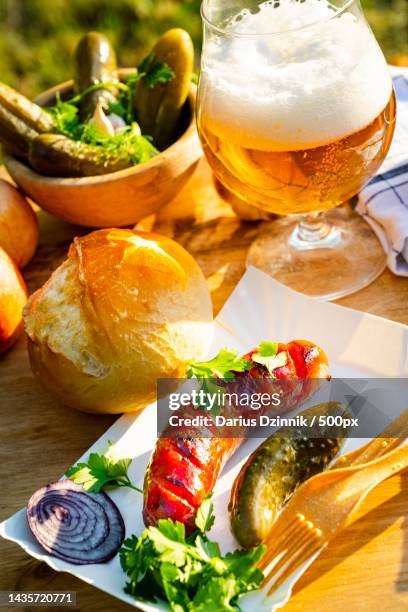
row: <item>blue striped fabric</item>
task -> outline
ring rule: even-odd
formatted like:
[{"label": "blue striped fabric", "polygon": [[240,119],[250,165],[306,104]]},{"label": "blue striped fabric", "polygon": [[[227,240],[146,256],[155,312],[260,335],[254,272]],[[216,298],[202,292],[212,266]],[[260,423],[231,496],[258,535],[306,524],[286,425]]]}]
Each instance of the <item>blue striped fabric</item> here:
[{"label": "blue striped fabric", "polygon": [[387,254],[389,268],[396,274],[403,276],[408,276],[408,69],[391,67],[397,101],[397,122],[392,146],[379,174],[377,174],[359,194],[356,210],[370,223],[381,242]]}]

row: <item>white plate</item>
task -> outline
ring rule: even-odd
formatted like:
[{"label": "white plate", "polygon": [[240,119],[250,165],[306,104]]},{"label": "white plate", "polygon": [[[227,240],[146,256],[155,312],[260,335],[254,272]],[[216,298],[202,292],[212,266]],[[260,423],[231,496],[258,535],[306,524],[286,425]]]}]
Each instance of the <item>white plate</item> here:
[{"label": "white plate", "polygon": [[[224,346],[234,347],[244,353],[264,339],[287,341],[294,339],[309,339],[323,347],[329,358],[332,374],[337,377],[408,377],[408,328],[400,324],[298,294],[277,283],[261,272],[252,268],[247,271],[216,319],[214,339],[211,355]],[[0,535],[19,544],[27,553],[46,563],[55,570],[68,572],[106,592],[146,612],[168,609],[165,605],[153,605],[139,602],[122,592],[126,578],[121,570],[118,556],[108,563],[100,565],[75,566],[50,556],[36,543],[28,529],[24,508],[0,525]],[[118,455],[134,458],[130,471],[130,477],[135,484],[142,486],[145,469],[156,439],[156,405],[150,405],[138,416],[130,414],[123,416],[83,455],[83,460],[92,452],[103,452],[107,447],[108,440],[115,441]],[[231,485],[242,463],[257,441],[251,440],[244,443],[225,468],[215,488],[214,497],[216,520],[210,536],[220,542],[223,552],[238,547],[229,529],[227,506]],[[127,536],[134,533],[140,534],[143,529],[141,495],[131,490],[122,489],[111,493],[124,518]],[[295,579],[276,594],[273,601],[261,602],[258,594],[250,594],[242,599],[242,607],[247,610],[262,609],[271,611],[281,606],[288,600]],[[353,439],[346,443],[343,452],[360,445],[364,440]],[[298,572],[297,579],[306,568]]]}]

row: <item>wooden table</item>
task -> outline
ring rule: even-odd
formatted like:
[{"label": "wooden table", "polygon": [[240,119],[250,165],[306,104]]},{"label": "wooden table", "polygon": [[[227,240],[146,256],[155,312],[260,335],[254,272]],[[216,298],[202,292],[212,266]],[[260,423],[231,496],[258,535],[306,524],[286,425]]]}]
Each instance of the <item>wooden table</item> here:
[{"label": "wooden table", "polygon": [[[347,609],[359,612],[376,610],[399,611],[408,610],[408,474],[391,479],[376,489],[367,499],[359,519],[335,540],[301,579],[285,612],[318,612],[328,610]],[[57,405],[33,379],[28,361],[24,340],[22,336],[13,349],[0,359],[0,521],[24,506],[31,493],[38,487],[59,477],[115,420],[110,416],[93,416],[74,412]],[[226,300],[244,271],[247,248],[260,230],[260,224],[240,222],[214,191],[208,166],[203,161],[190,183],[176,199],[162,211],[154,229],[178,240],[196,257],[208,280],[216,314]],[[0,540],[0,590],[77,590],[77,610],[89,612],[120,612],[130,607],[68,575],[56,573],[47,566],[28,557],[17,545]],[[39,212],[41,240],[36,256],[23,272],[30,292],[41,285],[64,258],[72,237],[84,231]],[[386,271],[374,284],[356,294],[341,300],[341,304],[408,324],[408,282]]]}]

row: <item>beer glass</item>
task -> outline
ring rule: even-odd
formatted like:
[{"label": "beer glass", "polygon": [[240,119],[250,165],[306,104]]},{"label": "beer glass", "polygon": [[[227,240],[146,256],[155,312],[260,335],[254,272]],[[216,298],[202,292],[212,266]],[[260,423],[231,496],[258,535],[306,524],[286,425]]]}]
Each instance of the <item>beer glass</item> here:
[{"label": "beer glass", "polygon": [[197,113],[198,130],[206,157],[215,175],[225,188],[249,204],[281,216],[279,220],[265,225],[268,231],[252,244],[247,261],[293,288],[317,297],[332,299],[349,294],[369,284],[383,271],[386,259],[382,247],[368,224],[348,207],[334,208],[353,197],[379,168],[390,146],[395,122],[395,101],[388,67],[357,0],[271,0],[260,2],[248,0],[204,0],[202,7],[204,38]]}]

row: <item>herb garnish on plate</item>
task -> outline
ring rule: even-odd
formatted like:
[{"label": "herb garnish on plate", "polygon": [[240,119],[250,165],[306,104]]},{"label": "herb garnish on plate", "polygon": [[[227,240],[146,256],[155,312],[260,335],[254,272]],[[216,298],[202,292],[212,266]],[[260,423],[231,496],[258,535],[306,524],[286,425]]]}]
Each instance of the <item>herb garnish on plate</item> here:
[{"label": "herb garnish on plate", "polygon": [[127,471],[133,459],[127,458],[115,459],[112,453],[113,443],[109,441],[109,448],[104,454],[92,453],[89,456],[87,462],[81,462],[67,470],[65,475],[76,483],[83,486],[85,491],[97,493],[101,491],[118,487],[129,487],[143,494],[141,489],[131,483]]},{"label": "herb garnish on plate", "polygon": [[187,373],[187,377],[190,378],[194,376],[199,379],[204,378],[212,378],[215,376],[225,380],[234,380],[234,372],[243,372],[251,368],[252,364],[247,360],[238,356],[238,351],[233,349],[226,348],[222,348],[215,357],[207,361],[190,363]]},{"label": "herb garnish on plate", "polygon": [[252,360],[257,363],[266,367],[270,375],[274,377],[274,369],[285,366],[287,363],[287,352],[285,351],[278,352],[279,348],[279,344],[276,342],[271,342],[265,341],[260,343],[257,349],[252,355]]},{"label": "herb garnish on plate", "polygon": [[168,602],[173,612],[215,612],[239,610],[239,598],[244,594],[259,588],[264,576],[255,565],[264,553],[266,547],[262,545],[250,550],[238,550],[222,555],[218,543],[210,540],[207,535],[214,522],[213,507],[212,501],[208,497],[200,507],[196,519],[197,531],[186,539],[184,524],[170,519],[159,520],[157,527],[147,527],[138,538],[135,534],[126,540],[119,552],[122,568],[129,579],[125,587],[125,592],[138,598],[149,601],[155,601],[159,598]]},{"label": "herb garnish on plate", "polygon": [[[200,388],[205,392],[205,400],[202,408],[210,409],[213,416],[219,413],[220,408],[223,404],[222,397],[226,390],[223,383],[234,381],[236,372],[243,372],[251,368],[251,362],[238,356],[238,350],[226,348],[221,348],[218,354],[213,358],[207,361],[190,363],[187,372],[187,378],[196,377],[200,384]],[[216,400],[212,408],[208,404],[208,397],[214,395]]]}]

